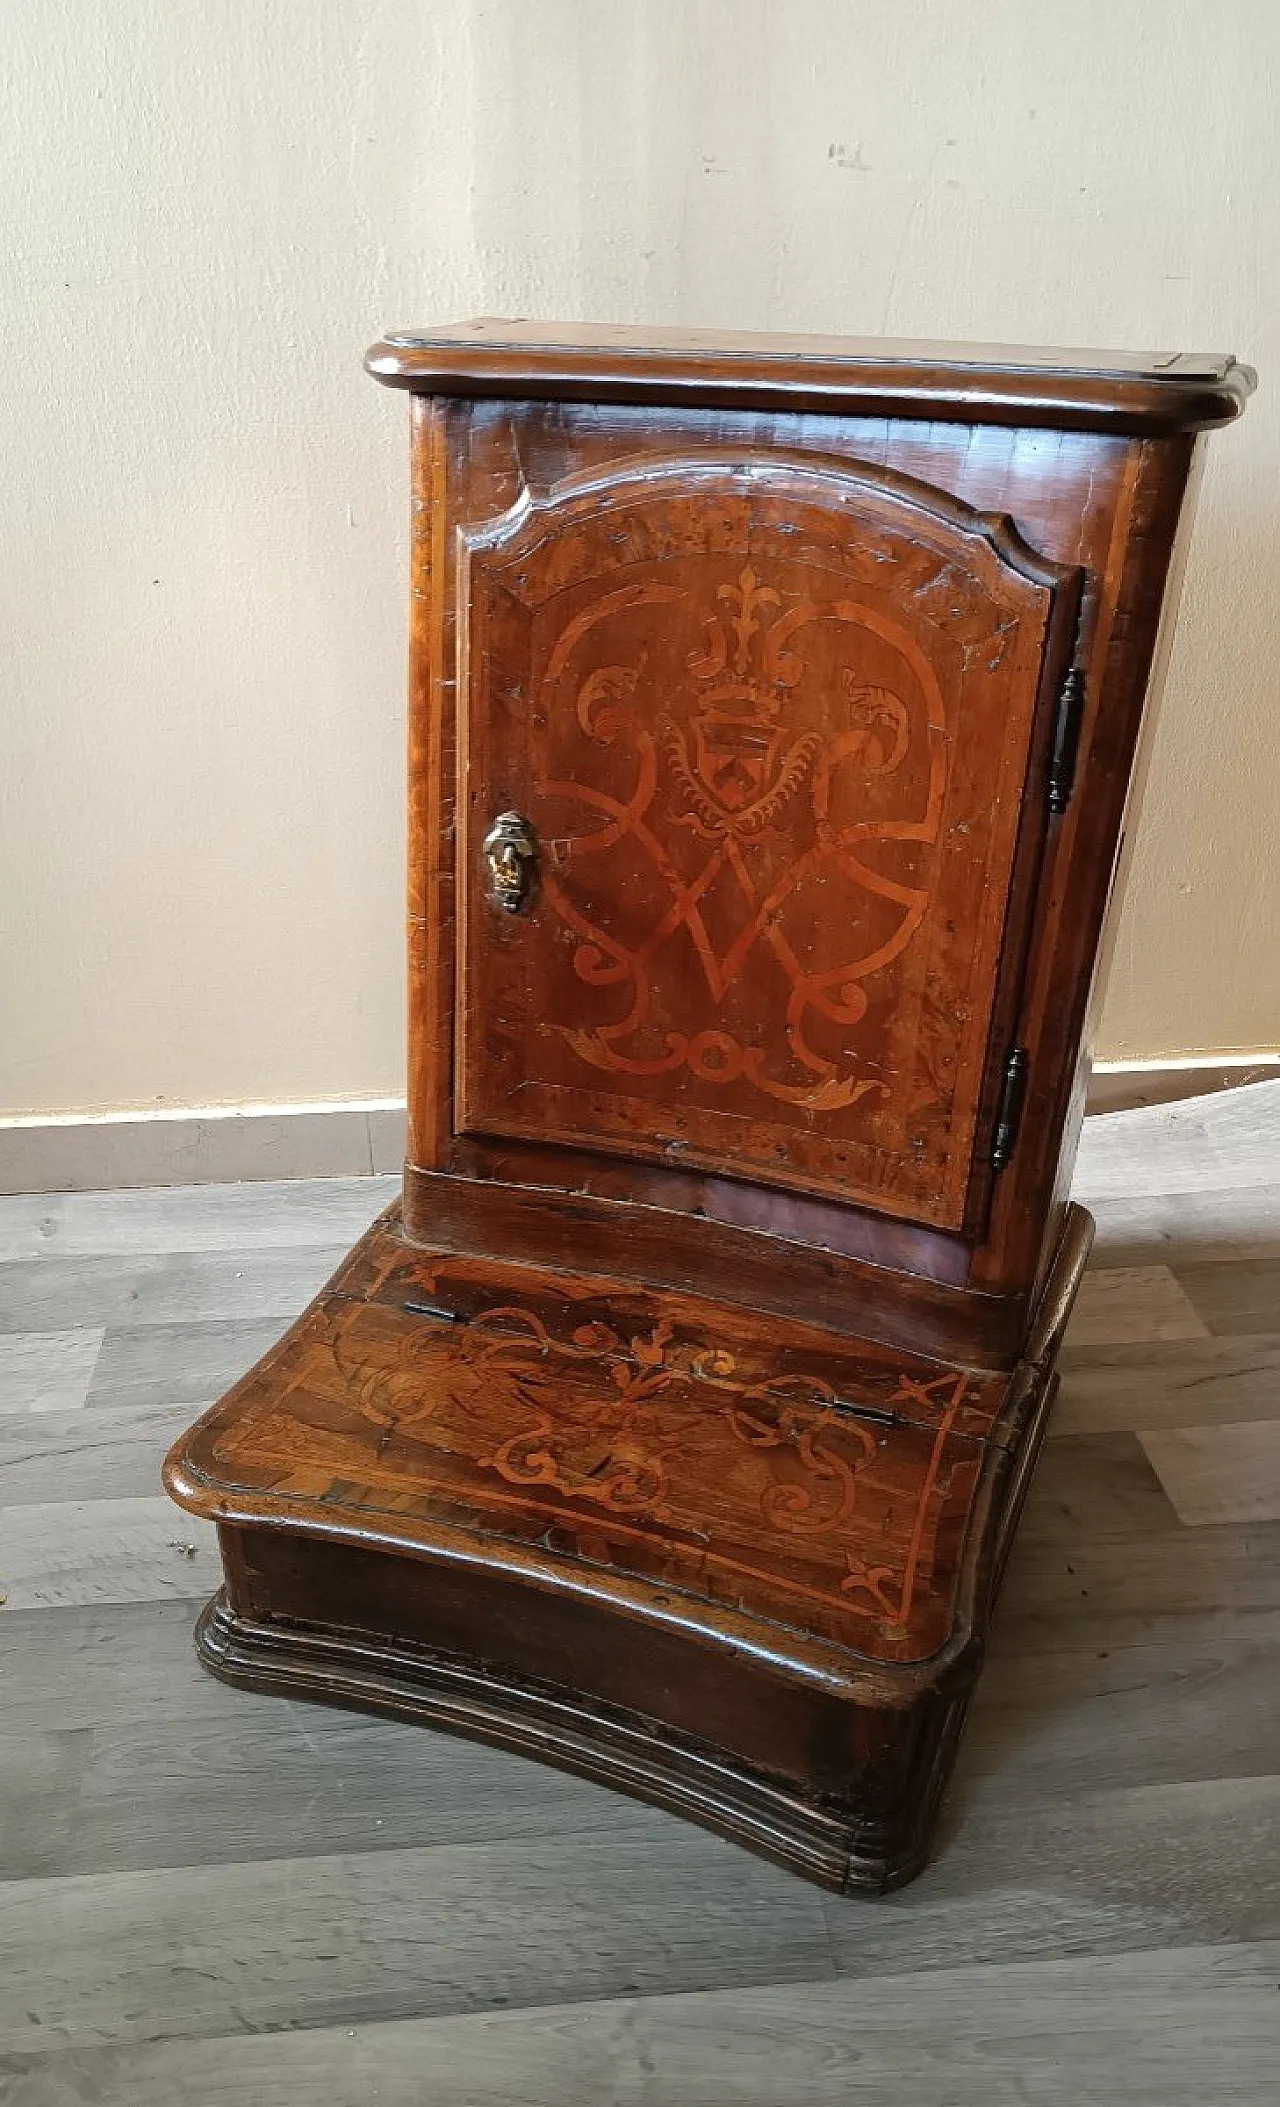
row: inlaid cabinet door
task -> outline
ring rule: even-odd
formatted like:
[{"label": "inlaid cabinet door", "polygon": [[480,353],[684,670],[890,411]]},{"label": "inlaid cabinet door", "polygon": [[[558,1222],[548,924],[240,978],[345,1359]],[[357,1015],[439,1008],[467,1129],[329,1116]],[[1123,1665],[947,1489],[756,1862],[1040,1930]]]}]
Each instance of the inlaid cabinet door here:
[{"label": "inlaid cabinet door", "polygon": [[986,1187],[992,1108],[1014,1021],[1028,915],[1047,822],[1041,785],[1055,691],[1071,650],[1081,579],[1029,550],[1009,523],[977,514],[942,491],[874,469],[777,453],[639,459],[568,480],[459,539],[459,913],[455,1127],[471,1137],[518,1137],[773,1183],[955,1230],[971,1223]]}]

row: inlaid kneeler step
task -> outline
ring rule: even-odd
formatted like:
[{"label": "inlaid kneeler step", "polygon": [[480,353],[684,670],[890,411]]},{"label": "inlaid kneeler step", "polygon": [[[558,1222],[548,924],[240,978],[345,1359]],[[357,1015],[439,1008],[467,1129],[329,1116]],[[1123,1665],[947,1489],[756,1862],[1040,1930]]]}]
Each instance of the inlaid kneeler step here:
[{"label": "inlaid kneeler step", "polygon": [[590,1774],[706,1822],[834,1887],[886,1888],[918,1870],[981,1656],[999,1571],[1053,1394],[1052,1361],[1088,1246],[1089,1218],[1073,1208],[1023,1361],[1006,1373],[965,1368],[732,1306],[590,1276],[423,1249],[403,1239],[398,1206],[379,1219],[286,1337],[173,1448],[165,1479],[176,1500],[218,1524],[227,1583],[198,1630],[204,1664],[231,1681],[360,1705],[481,1735]]}]

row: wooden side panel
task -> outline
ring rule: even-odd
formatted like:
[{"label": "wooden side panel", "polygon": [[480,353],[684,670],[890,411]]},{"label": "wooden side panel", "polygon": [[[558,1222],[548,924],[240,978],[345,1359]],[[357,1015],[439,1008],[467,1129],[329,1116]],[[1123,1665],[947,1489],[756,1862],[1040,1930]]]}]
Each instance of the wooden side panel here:
[{"label": "wooden side panel", "polygon": [[427,1165],[438,1164],[452,1119],[452,981],[454,950],[454,714],[444,672],[453,648],[451,599],[443,588],[450,571],[448,520],[451,485],[447,461],[448,424],[440,403],[413,398],[412,521],[409,623],[408,777],[407,1020],[407,1161]]}]

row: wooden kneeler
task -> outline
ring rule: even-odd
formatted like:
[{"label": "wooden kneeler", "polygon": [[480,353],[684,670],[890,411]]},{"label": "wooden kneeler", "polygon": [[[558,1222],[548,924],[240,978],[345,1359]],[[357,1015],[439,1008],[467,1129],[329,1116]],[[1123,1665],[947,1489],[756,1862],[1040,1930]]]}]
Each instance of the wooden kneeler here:
[{"label": "wooden kneeler", "polygon": [[1054,1364],[1093,1228],[1066,1196],[1080,1119],[1101,932],[1200,432],[1239,414],[1253,375],[1227,358],[1103,358],[815,339],[706,339],[486,323],[385,339],[369,366],[412,396],[415,479],[411,644],[409,1140],[404,1189],[286,1336],[172,1450],[164,1475],[175,1500],[217,1523],[226,1581],[198,1625],[200,1659],[230,1682],[368,1708],[485,1737],[688,1814],[836,1889],[888,1889],[918,1872],[981,1662],[997,1590],[1056,1387]]}]

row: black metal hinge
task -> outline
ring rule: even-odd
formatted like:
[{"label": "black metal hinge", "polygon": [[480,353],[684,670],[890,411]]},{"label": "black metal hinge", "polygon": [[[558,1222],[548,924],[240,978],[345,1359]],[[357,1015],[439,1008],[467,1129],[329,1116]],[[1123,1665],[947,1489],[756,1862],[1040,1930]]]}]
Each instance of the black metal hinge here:
[{"label": "black metal hinge", "polygon": [[1029,1069],[1029,1059],[1025,1047],[1015,1046],[1006,1058],[997,1108],[991,1151],[991,1161],[994,1171],[1000,1172],[1008,1165],[1017,1141]]},{"label": "black metal hinge", "polygon": [[1059,685],[1048,770],[1048,808],[1051,816],[1058,816],[1065,811],[1073,791],[1081,726],[1085,699],[1085,674],[1082,668],[1072,665],[1064,674]]},{"label": "black metal hinge", "polygon": [[462,1321],[460,1312],[443,1305],[420,1300],[407,1300],[398,1305],[405,1312],[422,1315],[440,1322],[457,1323]]}]

